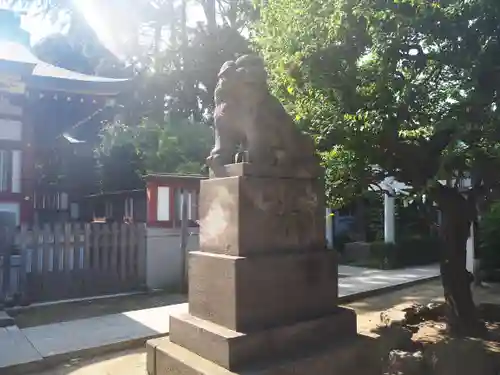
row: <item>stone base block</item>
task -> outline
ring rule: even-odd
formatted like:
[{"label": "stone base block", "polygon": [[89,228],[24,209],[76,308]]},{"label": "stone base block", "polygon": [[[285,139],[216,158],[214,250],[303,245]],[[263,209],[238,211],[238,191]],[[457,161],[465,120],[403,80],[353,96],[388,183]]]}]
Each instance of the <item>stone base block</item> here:
[{"label": "stone base block", "polygon": [[335,344],[328,345],[320,349],[304,347],[300,354],[295,353],[286,359],[282,359],[265,362],[255,363],[248,367],[237,371],[231,371],[188,350],[179,345],[172,343],[168,337],[148,342],[148,369],[149,375],[275,375],[377,375],[381,373],[380,365],[381,361],[376,357],[377,352],[374,339],[359,335],[345,340],[332,340]]},{"label": "stone base block", "polygon": [[3,311],[0,310],[0,328],[5,327],[16,325],[14,320],[7,312]]},{"label": "stone base block", "polygon": [[[286,178],[303,179],[319,177],[324,177],[324,169],[319,165],[315,166],[311,166],[306,170],[301,170],[296,167],[292,168],[285,168],[273,166],[260,166],[245,162],[240,163],[228,164],[219,169],[222,175],[217,177],[251,176],[258,177]],[[210,170],[210,178],[212,179],[216,177],[212,170]]]},{"label": "stone base block", "polygon": [[261,362],[279,358],[284,358],[302,351],[304,347],[311,348],[317,348],[329,343],[333,340],[339,340],[355,336],[357,331],[355,312],[349,309],[340,308],[335,313],[317,319],[298,322],[294,324],[276,327],[246,334],[234,331],[203,319],[197,318],[187,313],[172,315],[170,321],[170,340],[174,343],[183,347],[227,369],[234,370],[247,367],[256,362]]},{"label": "stone base block", "polygon": [[192,315],[210,321],[239,332],[248,332],[320,317],[332,314],[337,310],[338,284],[338,274],[336,252],[329,250],[324,251],[270,254],[265,256],[239,257],[201,252],[190,253],[189,272],[189,310]]},{"label": "stone base block", "polygon": [[201,181],[199,210],[201,223],[200,230],[200,251],[237,256],[247,256],[255,254],[270,254],[280,252],[315,250],[326,248],[325,222],[324,183],[321,179],[298,179],[247,177],[230,177]]}]

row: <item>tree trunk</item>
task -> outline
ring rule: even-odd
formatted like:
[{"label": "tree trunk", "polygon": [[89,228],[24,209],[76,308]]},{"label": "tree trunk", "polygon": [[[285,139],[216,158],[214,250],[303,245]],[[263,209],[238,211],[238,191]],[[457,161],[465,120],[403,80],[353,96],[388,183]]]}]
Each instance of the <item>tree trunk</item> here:
[{"label": "tree trunk", "polygon": [[360,196],[356,201],[355,210],[355,226],[357,241],[366,241],[366,210],[364,197]]},{"label": "tree trunk", "polygon": [[207,20],[207,28],[210,34],[214,34],[216,30],[217,26],[216,19],[216,0],[204,0],[203,5],[205,16]]},{"label": "tree trunk", "polygon": [[447,305],[448,321],[448,327],[451,334],[459,336],[468,336],[481,337],[487,333],[484,322],[479,317],[472,297],[471,286],[471,277],[466,268],[466,246],[469,233],[471,215],[469,202],[458,192],[453,189],[445,189],[437,200],[442,213],[442,221],[440,233],[443,244],[441,252],[441,262],[440,267],[445,300]]}]

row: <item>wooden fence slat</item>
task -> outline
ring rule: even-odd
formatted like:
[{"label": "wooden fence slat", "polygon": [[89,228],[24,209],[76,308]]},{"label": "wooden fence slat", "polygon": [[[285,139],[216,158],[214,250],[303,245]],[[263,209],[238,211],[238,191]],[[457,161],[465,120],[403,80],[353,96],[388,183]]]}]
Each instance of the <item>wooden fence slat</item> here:
[{"label": "wooden fence slat", "polygon": [[104,224],[102,225],[101,238],[101,248],[103,249],[102,266],[102,267],[105,272],[109,271],[109,237],[110,233],[109,226],[108,224]]},{"label": "wooden fence slat", "polygon": [[45,260],[43,251],[44,249],[44,239],[43,228],[36,226],[33,231],[33,237],[32,246],[33,250],[32,255],[33,267],[33,271],[31,274],[31,294],[33,297],[33,301],[37,301],[40,300],[39,294],[42,290],[41,280],[42,282],[42,276]]},{"label": "wooden fence slat", "polygon": [[85,222],[84,227],[84,265],[83,263],[84,281],[82,287],[83,291],[81,292],[86,295],[90,294],[87,292],[91,289],[92,282],[94,275],[94,271],[92,261],[92,244],[91,224]]},{"label": "wooden fence slat", "polygon": [[110,288],[110,264],[109,260],[110,254],[110,224],[102,224],[101,239],[101,244],[103,272],[101,278],[101,284],[100,293],[103,294]]},{"label": "wooden fence slat", "polygon": [[144,287],[146,279],[146,228],[144,224],[77,224],[70,224],[28,228],[24,226],[17,230],[15,240],[21,251],[20,288],[24,297],[30,302],[37,302],[113,293],[140,289]]},{"label": "wooden fence slat", "polygon": [[33,228],[30,245],[31,255],[31,260],[32,274],[37,274],[41,272],[40,262],[39,261],[40,257],[39,250],[39,245],[40,235],[41,237],[40,229],[38,226],[34,226]]},{"label": "wooden fence slat", "polygon": [[136,285],[137,281],[137,274],[136,250],[137,245],[136,240],[136,225],[129,225],[129,240],[127,244],[127,259],[128,271],[127,284],[128,288],[132,288]]},{"label": "wooden fence slat", "polygon": [[[62,276],[63,272],[64,258],[63,249],[64,251],[64,232],[62,224],[58,223],[53,226],[53,227],[48,238],[48,240],[52,245],[49,251],[50,260],[51,265],[44,277],[46,281],[46,288],[44,285],[44,293],[46,293],[51,300],[58,298],[65,299],[66,297],[66,287],[64,278]],[[44,232],[47,231],[44,227]]]},{"label": "wooden fence slat", "polygon": [[52,231],[49,224],[45,224],[42,230],[41,254],[40,255],[42,260],[41,271],[38,275],[40,290],[40,298],[48,300],[52,298],[51,294],[54,294],[51,279],[52,279],[51,275],[54,271],[59,257],[56,250],[55,231]]},{"label": "wooden fence slat", "polygon": [[119,292],[121,289],[118,267],[119,240],[119,227],[118,223],[113,223],[111,227],[111,235],[110,258],[110,265],[109,276],[111,280],[112,285],[111,289],[116,292]]},{"label": "wooden fence slat", "polygon": [[91,228],[92,238],[92,248],[93,270],[93,274],[94,278],[91,284],[88,285],[88,293],[90,294],[99,293],[99,287],[98,283],[102,276],[102,265],[101,261],[100,240],[100,230],[101,228],[99,224],[93,224]]},{"label": "wooden fence slat", "polygon": [[32,302],[36,301],[36,286],[35,281],[37,280],[37,276],[40,271],[39,252],[39,238],[40,234],[39,227],[35,226],[32,230],[27,242],[27,255],[30,260],[29,260],[31,268],[30,272],[26,276],[26,284],[24,289],[27,301]]},{"label": "wooden fence slat", "polygon": [[110,224],[102,224],[101,248],[102,250],[103,272],[101,280],[101,285],[100,294],[105,294],[109,290],[110,286],[110,279],[109,275],[110,271],[109,263],[110,249]]},{"label": "wooden fence slat", "polygon": [[138,281],[138,286],[143,289],[146,285],[146,236],[147,235],[146,230],[146,224],[138,224],[137,226],[138,232],[137,239],[138,243],[137,252]]},{"label": "wooden fence slat", "polygon": [[72,236],[74,252],[72,261],[72,265],[71,269],[76,272],[80,269],[81,259],[82,254],[80,249],[83,245],[84,235],[81,224],[79,223],[74,223],[72,227]]},{"label": "wooden fence slat", "polygon": [[98,224],[92,224],[91,228],[92,248],[92,260],[93,262],[92,267],[96,272],[100,270],[100,266],[99,245],[99,229],[100,229]]},{"label": "wooden fence slat", "polygon": [[75,281],[72,277],[72,273],[73,257],[73,234],[72,227],[70,223],[65,223],[63,227],[63,238],[62,249],[61,254],[63,255],[62,264],[62,270],[60,279],[64,281],[65,285],[64,288],[64,292],[65,298],[71,298],[74,292]]},{"label": "wooden fence slat", "polygon": [[82,261],[83,254],[82,252],[84,236],[81,224],[79,223],[74,223],[72,226],[72,260],[71,268],[72,282],[73,284],[71,298],[84,296],[83,290],[84,276],[84,271],[80,268]]},{"label": "wooden fence slat", "polygon": [[121,287],[125,289],[126,284],[128,275],[127,272],[127,251],[128,233],[127,235],[128,229],[128,224],[122,223],[120,227],[120,265],[119,263]]},{"label": "wooden fence slat", "polygon": [[0,290],[0,302],[5,298],[11,296],[12,290],[11,276],[12,272],[11,262],[12,258],[11,256],[15,240],[16,239],[12,237],[15,236],[11,228],[7,227],[0,227],[0,256],[2,259],[1,274],[0,281],[1,285]]},{"label": "wooden fence slat", "polygon": [[29,256],[27,248],[28,234],[28,229],[26,224],[21,224],[20,230],[18,234],[19,242],[19,250],[21,257],[21,265],[19,271],[19,289],[21,296],[22,302],[29,302],[28,296],[24,292],[27,286],[27,270],[30,265],[28,257]]}]

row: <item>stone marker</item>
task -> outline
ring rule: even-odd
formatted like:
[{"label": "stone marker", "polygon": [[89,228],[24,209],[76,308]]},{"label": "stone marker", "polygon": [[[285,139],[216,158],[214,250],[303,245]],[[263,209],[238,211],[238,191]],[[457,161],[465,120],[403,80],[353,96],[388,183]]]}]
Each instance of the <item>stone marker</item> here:
[{"label": "stone marker", "polygon": [[[338,307],[338,274],[336,252],[326,249],[323,176],[312,141],[298,130],[279,102],[268,91],[263,62],[258,57],[245,56],[234,62],[228,62],[222,67],[216,92],[215,132],[216,146],[207,160],[211,170],[211,179],[200,182],[200,251],[190,253],[189,265],[189,312],[170,316],[170,337],[147,342],[149,375],[267,374],[300,375],[344,374],[361,361],[360,353],[366,352],[366,342],[357,338],[355,313],[351,310]],[[238,146],[242,147],[247,162],[230,164]],[[355,350],[360,344],[365,350]]]}]

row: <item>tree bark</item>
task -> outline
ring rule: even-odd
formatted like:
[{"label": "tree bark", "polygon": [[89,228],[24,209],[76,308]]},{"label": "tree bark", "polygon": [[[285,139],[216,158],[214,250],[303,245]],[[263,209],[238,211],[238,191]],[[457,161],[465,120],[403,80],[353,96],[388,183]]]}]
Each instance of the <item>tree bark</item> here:
[{"label": "tree bark", "polygon": [[210,34],[214,34],[216,30],[217,26],[216,19],[216,0],[204,0],[202,3],[204,10],[205,16],[207,20],[207,28]]},{"label": "tree bark", "polygon": [[484,337],[487,332],[484,322],[479,318],[473,299],[471,289],[471,277],[466,268],[466,247],[472,215],[470,203],[457,190],[444,187],[438,195],[437,201],[442,213],[442,221],[440,231],[442,242],[440,267],[442,282],[447,309],[448,328],[451,334],[458,336]]}]

